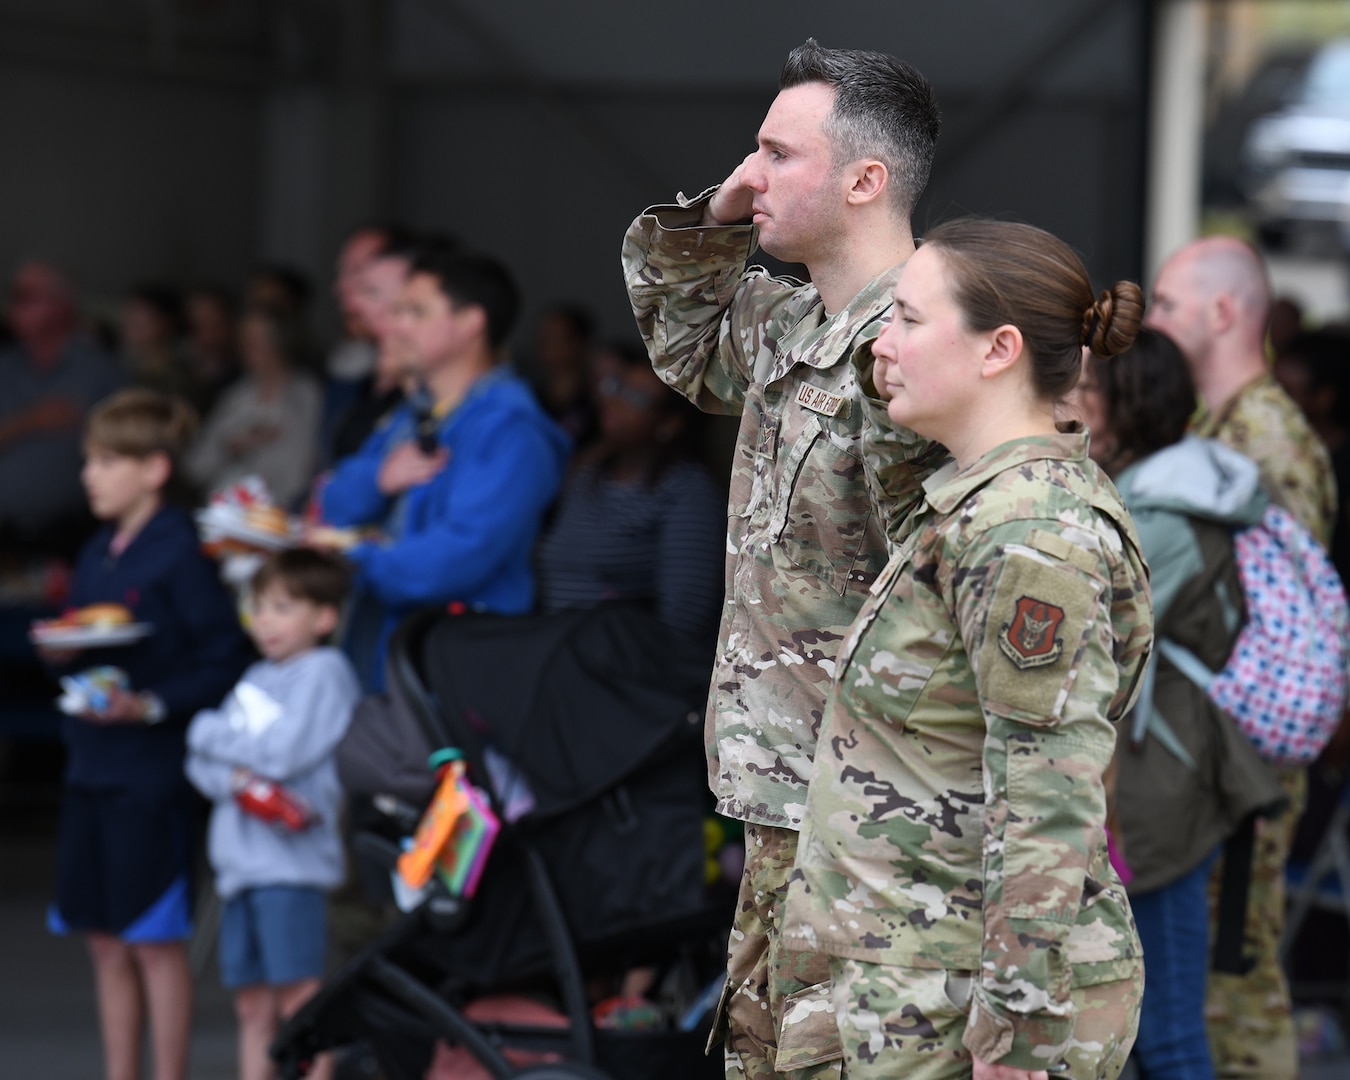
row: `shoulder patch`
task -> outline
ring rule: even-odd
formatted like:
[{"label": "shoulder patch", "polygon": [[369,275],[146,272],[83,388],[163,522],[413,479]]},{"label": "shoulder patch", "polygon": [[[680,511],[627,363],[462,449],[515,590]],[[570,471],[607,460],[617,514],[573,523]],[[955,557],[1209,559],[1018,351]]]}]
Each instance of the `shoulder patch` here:
[{"label": "shoulder patch", "polygon": [[[1071,688],[1079,678],[1089,638],[1101,636],[1102,603],[1109,603],[1109,585],[1068,563],[1052,561],[1044,554],[1028,549],[1017,551],[1005,545],[983,612],[983,638],[975,655],[977,688],[986,708],[1022,723],[1052,727],[1059,722]],[[1094,652],[1087,662],[1100,665],[1101,657]]]},{"label": "shoulder patch", "polygon": [[1000,650],[1020,671],[1054,663],[1063,654],[1063,641],[1059,633],[1065,614],[1063,608],[1031,596],[1022,595],[1017,601],[1010,621],[1003,622],[998,638]]}]

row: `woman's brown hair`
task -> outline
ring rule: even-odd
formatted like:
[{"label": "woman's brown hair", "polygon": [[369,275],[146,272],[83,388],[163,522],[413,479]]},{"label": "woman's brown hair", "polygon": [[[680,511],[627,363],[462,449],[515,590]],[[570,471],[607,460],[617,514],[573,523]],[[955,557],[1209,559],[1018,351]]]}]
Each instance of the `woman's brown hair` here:
[{"label": "woman's brown hair", "polygon": [[1010,323],[1021,331],[1035,391],[1044,400],[1058,400],[1075,386],[1081,371],[1083,345],[1105,360],[1129,348],[1139,330],[1144,308],[1142,292],[1134,282],[1120,281],[1095,297],[1086,269],[1074,251],[1064,242],[1042,229],[1019,223],[971,218],[947,222],[933,230],[923,242],[942,252],[953,283],[954,297],[969,329],[982,333]]}]

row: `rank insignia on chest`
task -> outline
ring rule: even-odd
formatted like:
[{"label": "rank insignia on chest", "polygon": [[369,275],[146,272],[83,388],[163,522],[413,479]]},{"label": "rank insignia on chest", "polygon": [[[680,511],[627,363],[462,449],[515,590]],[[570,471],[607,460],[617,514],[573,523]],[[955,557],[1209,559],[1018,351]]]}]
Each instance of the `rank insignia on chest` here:
[{"label": "rank insignia on chest", "polygon": [[846,404],[846,399],[839,395],[831,393],[825,389],[808,384],[804,384],[799,388],[796,398],[797,404],[815,412],[833,417],[839,415]]},{"label": "rank insignia on chest", "polygon": [[999,637],[999,648],[1018,669],[1025,670],[1054,663],[1063,653],[1063,642],[1057,635],[1065,615],[1063,608],[1024,595],[1017,601],[1015,613],[1011,621],[1003,624]]}]

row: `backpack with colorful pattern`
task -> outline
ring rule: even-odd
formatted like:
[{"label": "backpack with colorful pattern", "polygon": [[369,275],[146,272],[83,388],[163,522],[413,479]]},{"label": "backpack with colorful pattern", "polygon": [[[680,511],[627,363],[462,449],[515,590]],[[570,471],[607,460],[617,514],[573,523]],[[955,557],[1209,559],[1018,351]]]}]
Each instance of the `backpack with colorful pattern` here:
[{"label": "backpack with colorful pattern", "polygon": [[1246,619],[1224,668],[1212,673],[1193,653],[1171,640],[1160,640],[1157,648],[1236,722],[1266,760],[1277,765],[1306,764],[1315,759],[1336,729],[1346,703],[1350,652],[1350,614],[1343,585],[1327,554],[1312,534],[1286,511],[1271,504],[1259,523],[1234,534],[1234,555],[1246,605]]}]

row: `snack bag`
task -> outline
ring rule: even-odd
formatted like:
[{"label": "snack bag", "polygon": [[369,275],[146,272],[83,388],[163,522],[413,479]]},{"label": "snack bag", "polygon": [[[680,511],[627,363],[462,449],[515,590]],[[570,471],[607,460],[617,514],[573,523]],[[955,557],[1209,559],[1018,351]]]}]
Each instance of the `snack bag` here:
[{"label": "snack bag", "polygon": [[57,707],[69,715],[80,715],[87,712],[100,712],[107,709],[113,690],[130,690],[130,683],[127,674],[122,669],[111,666],[101,666],[70,676],[61,677],[60,683],[63,693],[57,701]]}]

